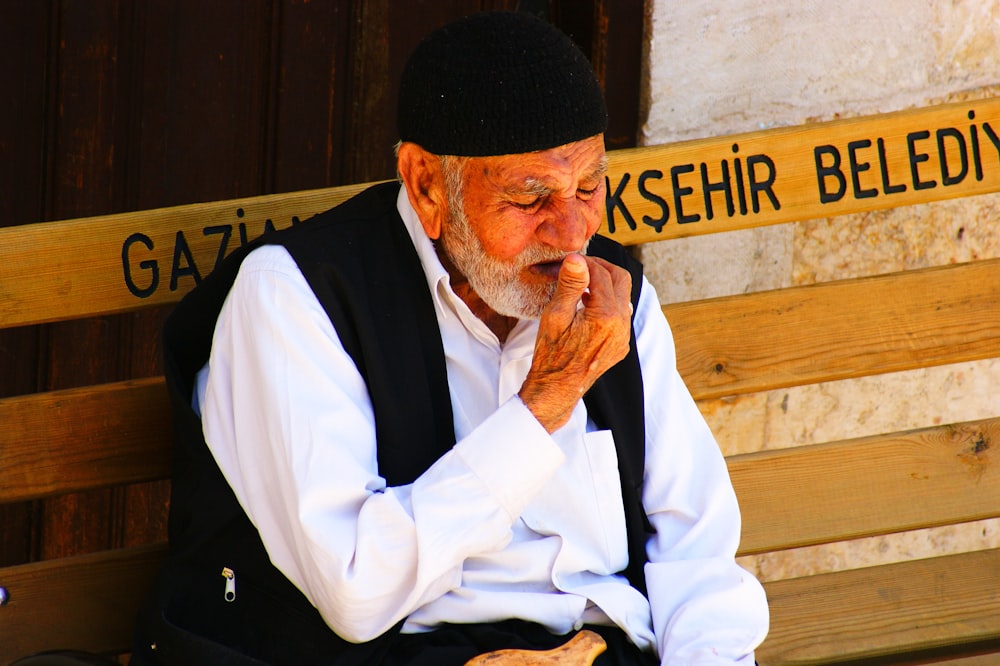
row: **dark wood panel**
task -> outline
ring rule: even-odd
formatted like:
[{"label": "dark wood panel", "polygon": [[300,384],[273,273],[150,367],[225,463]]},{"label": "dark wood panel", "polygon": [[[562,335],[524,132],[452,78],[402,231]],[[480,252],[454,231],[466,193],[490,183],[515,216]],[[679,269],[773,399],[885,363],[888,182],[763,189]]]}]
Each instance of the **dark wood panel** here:
[{"label": "dark wood panel", "polygon": [[46,219],[60,219],[88,216],[121,209],[122,188],[116,178],[116,146],[123,143],[123,121],[119,103],[124,93],[121,72],[124,64],[118,53],[126,11],[122,2],[109,0],[96,11],[90,3],[70,2],[58,4],[58,42],[52,46],[57,50],[57,70],[49,74],[54,77],[55,108],[48,138],[49,165]]},{"label": "dark wood panel", "polygon": [[344,91],[350,78],[349,68],[351,24],[351,2],[341,1],[320,3],[286,0],[280,3],[280,19],[275,38],[276,79],[270,104],[273,123],[269,146],[271,157],[267,179],[267,193],[324,187],[344,180],[342,161],[348,150],[344,137],[344,125],[349,112]]},{"label": "dark wood panel", "polygon": [[0,663],[8,663],[14,659],[52,648],[85,650],[95,652],[125,652],[131,647],[137,609],[148,590],[166,554],[166,548],[161,544],[118,550],[0,569],[0,584],[7,588],[11,599],[3,609],[4,640],[0,642]]},{"label": "dark wood panel", "polygon": [[[47,73],[51,68],[50,34],[53,22],[48,3],[1,0],[0,8],[0,87],[6,101],[0,105],[0,182],[4,183],[4,196],[0,196],[0,227],[36,222],[44,218],[43,198],[45,179],[45,134],[47,110]],[[37,389],[39,348],[38,344],[39,326],[0,330],[0,397],[29,393]],[[0,566],[25,562],[37,556],[37,534],[33,528],[37,503],[22,502],[0,506]]]},{"label": "dark wood panel", "polygon": [[47,72],[50,68],[50,32],[52,20],[48,4],[43,2],[21,2],[17,0],[3,0],[0,6],[0,85],[6,102],[0,106],[0,182],[4,183],[5,196],[0,197],[0,227],[40,221],[43,213],[42,198],[44,186],[45,147],[45,128],[47,112]]},{"label": "dark wood panel", "polygon": [[[50,72],[49,103],[52,107],[46,131],[45,219],[80,217],[123,208],[123,192],[120,163],[115,148],[126,143],[121,103],[126,93],[122,72],[126,62],[119,50],[127,31],[130,3],[110,0],[96,9],[89,3],[76,2],[52,3],[56,37],[50,47],[55,53],[56,68]],[[46,326],[43,333],[45,359],[39,359],[40,386],[44,389],[68,387],[117,378],[123,373],[117,352],[122,346],[118,318],[111,317]],[[44,558],[102,549],[110,546],[112,492],[105,490],[44,500],[38,512],[39,554]]]},{"label": "dark wood panel", "polygon": [[269,78],[272,9],[270,3],[225,1],[207,3],[196,0],[154,0],[146,3],[136,28],[136,37],[143,45],[140,62],[135,65],[141,72],[141,88],[134,92],[142,97],[142,121],[136,177],[137,202],[141,209],[261,193],[263,188],[268,92],[273,83]]}]

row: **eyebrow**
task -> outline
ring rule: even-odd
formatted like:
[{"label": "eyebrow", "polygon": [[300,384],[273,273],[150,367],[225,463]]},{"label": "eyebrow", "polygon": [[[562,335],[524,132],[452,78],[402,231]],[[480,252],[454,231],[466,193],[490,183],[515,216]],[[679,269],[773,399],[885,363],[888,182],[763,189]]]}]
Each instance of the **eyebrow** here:
[{"label": "eyebrow", "polygon": [[[508,194],[515,195],[529,195],[542,197],[550,194],[555,190],[541,179],[533,177],[528,177],[517,186],[508,188],[507,189]],[[608,168],[608,160],[606,156],[602,156],[593,169],[581,179],[582,181],[599,180],[606,175]]]},{"label": "eyebrow", "polygon": [[586,179],[598,180],[607,174],[608,170],[608,159],[606,155],[601,157],[593,171],[588,175]]}]

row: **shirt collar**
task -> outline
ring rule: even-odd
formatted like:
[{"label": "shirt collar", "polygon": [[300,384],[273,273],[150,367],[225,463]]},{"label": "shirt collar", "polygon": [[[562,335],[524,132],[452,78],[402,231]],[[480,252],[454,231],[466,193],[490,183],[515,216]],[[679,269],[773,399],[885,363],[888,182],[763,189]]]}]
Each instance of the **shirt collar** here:
[{"label": "shirt collar", "polygon": [[487,335],[495,340],[495,337],[485,324],[474,315],[467,305],[452,289],[449,274],[441,262],[434,244],[424,230],[417,213],[410,203],[405,184],[400,188],[397,200],[397,209],[409,234],[422,265],[427,283],[439,317],[445,319],[456,317],[471,332],[478,336]]},{"label": "shirt collar", "polygon": [[[397,200],[397,210],[409,234],[422,265],[427,282],[439,319],[447,321],[454,316],[472,334],[483,342],[492,346],[501,346],[496,336],[471,310],[468,306],[452,289],[449,275],[441,262],[434,244],[424,230],[417,213],[410,203],[405,184],[400,188]],[[508,337],[508,342],[522,334],[529,335],[534,340],[533,330],[538,323],[534,320],[520,320]]]},{"label": "shirt collar", "polygon": [[420,259],[431,292],[437,302],[441,294],[439,290],[453,293],[450,287],[449,276],[438,256],[433,243],[426,234],[416,212],[410,203],[405,185],[400,187],[397,199],[397,209]]}]

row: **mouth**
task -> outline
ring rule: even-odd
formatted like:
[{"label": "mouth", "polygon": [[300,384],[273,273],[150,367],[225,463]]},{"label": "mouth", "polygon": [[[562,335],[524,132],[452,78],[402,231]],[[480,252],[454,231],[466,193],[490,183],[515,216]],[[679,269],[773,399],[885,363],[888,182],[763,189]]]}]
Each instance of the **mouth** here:
[{"label": "mouth", "polygon": [[561,257],[559,260],[534,263],[528,266],[528,270],[531,274],[548,279],[554,280],[557,279],[563,260]]}]

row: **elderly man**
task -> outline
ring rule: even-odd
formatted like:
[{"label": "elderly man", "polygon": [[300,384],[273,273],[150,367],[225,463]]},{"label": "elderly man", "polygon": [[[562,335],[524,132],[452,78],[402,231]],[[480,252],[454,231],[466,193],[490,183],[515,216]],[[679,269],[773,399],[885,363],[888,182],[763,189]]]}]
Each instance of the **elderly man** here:
[{"label": "elderly man", "polygon": [[609,645],[599,664],[749,664],[768,627],[766,602],[760,584],[733,561],[739,537],[739,511],[720,452],[676,371],[672,339],[652,288],[623,248],[596,235],[605,200],[604,101],[591,68],[569,39],[544,22],[516,13],[485,13],[433,32],[411,56],[400,84],[398,182],[375,186],[342,205],[236,253],[181,303],[165,328],[167,377],[177,412],[170,557],[140,621],[134,664],[461,664],[479,653],[505,648],[552,648],[587,626]]}]

